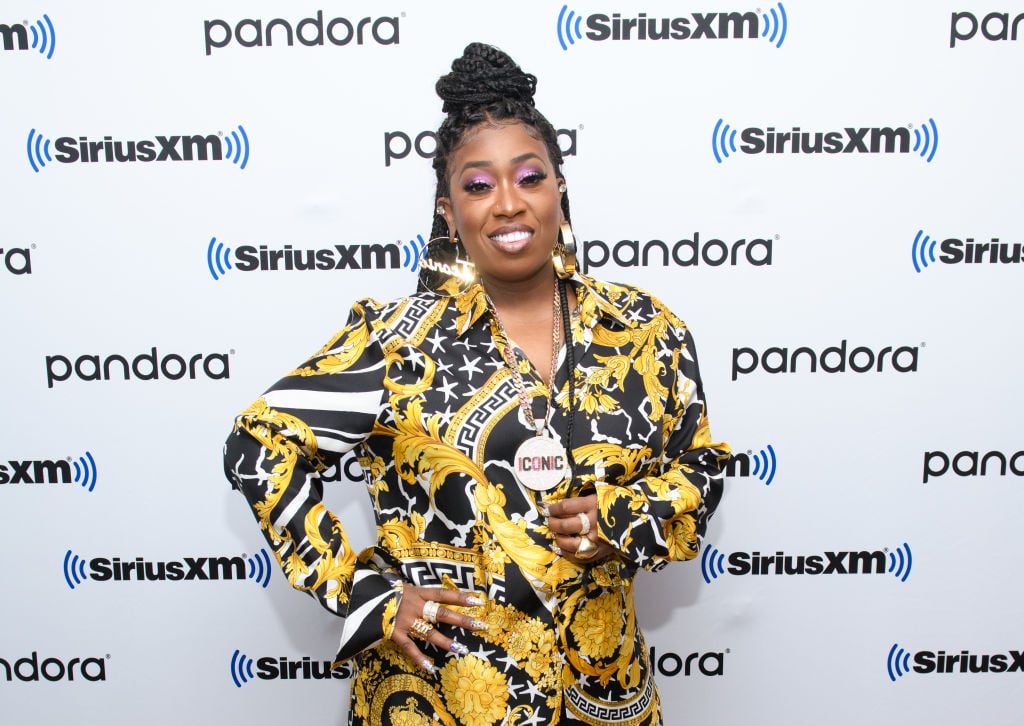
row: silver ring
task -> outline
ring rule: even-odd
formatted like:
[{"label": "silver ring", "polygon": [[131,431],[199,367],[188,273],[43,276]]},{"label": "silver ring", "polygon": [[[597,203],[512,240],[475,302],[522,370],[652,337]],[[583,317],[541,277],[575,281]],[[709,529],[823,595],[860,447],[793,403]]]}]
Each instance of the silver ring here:
[{"label": "silver ring", "polygon": [[588,560],[592,558],[597,554],[598,548],[597,544],[595,543],[587,537],[581,537],[580,544],[577,549],[575,555],[579,560]]},{"label": "silver ring", "polygon": [[440,608],[440,603],[428,599],[424,604],[422,611],[422,618],[430,623],[435,624],[437,623],[437,615]]},{"label": "silver ring", "polygon": [[591,527],[589,518],[584,512],[580,512],[576,514],[580,521],[581,525],[581,529],[579,533],[580,537],[584,537],[590,533]]}]

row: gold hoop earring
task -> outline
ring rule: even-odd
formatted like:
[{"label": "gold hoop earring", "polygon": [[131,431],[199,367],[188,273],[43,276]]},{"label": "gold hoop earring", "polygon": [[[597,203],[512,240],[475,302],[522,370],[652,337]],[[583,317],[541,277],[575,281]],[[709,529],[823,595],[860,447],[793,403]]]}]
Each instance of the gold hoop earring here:
[{"label": "gold hoop earring", "polygon": [[556,275],[561,279],[567,279],[573,276],[576,270],[576,242],[570,225],[567,220],[563,220],[560,226],[559,238],[552,253],[552,262]]},{"label": "gold hoop earring", "polygon": [[[440,279],[431,286],[435,291],[456,294],[467,289],[477,281],[477,272],[474,264],[468,257],[462,257],[464,249],[460,242],[457,231],[453,236],[440,236],[430,239],[427,245],[424,256],[419,263],[421,267],[437,274]],[[455,256],[452,262],[442,261],[439,257],[450,259],[450,252],[441,252],[445,248],[450,248],[453,245],[455,249]]]}]

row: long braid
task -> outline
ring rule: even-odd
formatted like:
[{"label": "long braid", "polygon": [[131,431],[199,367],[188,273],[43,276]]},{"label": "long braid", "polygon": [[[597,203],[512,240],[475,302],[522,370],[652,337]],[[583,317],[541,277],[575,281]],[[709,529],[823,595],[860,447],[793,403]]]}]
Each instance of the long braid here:
[{"label": "long braid", "polygon": [[[471,43],[465,49],[462,56],[452,61],[451,72],[438,79],[435,90],[443,102],[442,109],[447,115],[437,133],[437,147],[433,162],[436,178],[436,187],[432,212],[436,210],[438,198],[450,196],[448,165],[451,157],[468,131],[483,122],[519,121],[532,130],[545,145],[557,175],[564,178],[561,168],[563,158],[554,127],[533,105],[537,81],[536,76],[524,72],[509,55],[495,47],[480,43]],[[465,257],[465,251],[440,240],[429,245],[425,253],[439,262],[452,264],[457,256]],[[417,290],[437,289],[445,278],[438,273],[421,267]],[[430,239],[449,236],[448,226],[443,216],[434,214]],[[565,219],[571,221],[568,194],[562,193],[561,208]]]}]

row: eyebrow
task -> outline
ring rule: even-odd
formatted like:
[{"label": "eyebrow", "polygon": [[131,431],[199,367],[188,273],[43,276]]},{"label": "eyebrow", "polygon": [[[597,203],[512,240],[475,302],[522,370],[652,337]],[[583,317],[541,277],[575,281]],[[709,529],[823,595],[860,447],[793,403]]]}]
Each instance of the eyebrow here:
[{"label": "eyebrow", "polygon": [[[480,168],[493,166],[492,161],[470,161],[465,163],[460,172],[460,174],[471,168]],[[528,159],[533,158],[543,161],[539,155],[533,152],[529,152],[511,159],[511,164],[518,164]]]}]

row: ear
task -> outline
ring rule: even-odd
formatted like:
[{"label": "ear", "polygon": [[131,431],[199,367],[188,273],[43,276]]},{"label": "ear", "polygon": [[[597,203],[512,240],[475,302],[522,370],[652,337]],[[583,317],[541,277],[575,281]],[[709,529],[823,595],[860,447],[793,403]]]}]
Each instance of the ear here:
[{"label": "ear", "polygon": [[439,197],[437,200],[437,205],[440,209],[449,229],[449,234],[456,229],[451,201],[449,197]]}]

